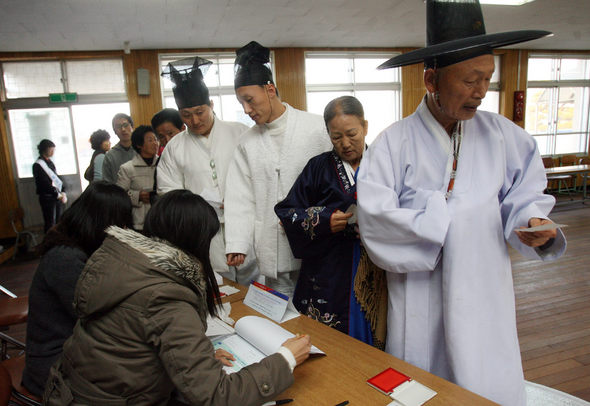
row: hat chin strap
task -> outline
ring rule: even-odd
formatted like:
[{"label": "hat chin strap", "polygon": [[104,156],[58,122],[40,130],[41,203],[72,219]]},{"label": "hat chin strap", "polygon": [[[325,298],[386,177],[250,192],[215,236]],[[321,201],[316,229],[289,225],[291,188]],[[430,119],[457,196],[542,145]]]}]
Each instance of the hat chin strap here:
[{"label": "hat chin strap", "polygon": [[433,96],[435,103],[440,111],[444,114],[446,114],[444,109],[441,103],[440,102],[440,93],[437,89],[434,93],[434,96]]},{"label": "hat chin strap", "polygon": [[[270,110],[269,121],[272,118],[273,114],[273,108],[272,104],[270,100],[270,97],[268,93],[268,88],[265,87],[265,90],[267,94],[267,98],[269,103]],[[266,85],[270,85],[271,84],[268,80]]]}]

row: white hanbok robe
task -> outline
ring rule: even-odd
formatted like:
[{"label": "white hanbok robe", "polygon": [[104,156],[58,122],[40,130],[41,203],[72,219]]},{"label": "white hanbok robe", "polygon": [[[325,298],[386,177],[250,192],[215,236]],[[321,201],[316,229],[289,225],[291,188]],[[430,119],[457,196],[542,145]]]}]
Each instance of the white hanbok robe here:
[{"label": "white hanbok robe", "polygon": [[235,153],[234,159],[229,169],[226,190],[225,212],[226,222],[226,253],[247,253],[254,247],[261,274],[275,279],[279,273],[298,271],[300,267],[300,260],[294,258],[285,233],[274,211],[274,206],[285,198],[309,159],[332,148],[322,116],[317,115],[295,109],[283,102],[286,107],[287,120],[286,129],[282,140],[280,153],[276,153],[273,148],[273,143],[264,125],[255,125],[245,133]]},{"label": "white hanbok robe", "polygon": [[234,268],[229,269],[226,262],[224,236],[224,209],[219,209],[213,200],[224,200],[226,178],[229,164],[233,158],[234,151],[240,140],[241,135],[249,128],[245,125],[240,123],[223,121],[215,117],[213,126],[208,137],[192,134],[187,128],[171,139],[164,149],[157,170],[157,183],[158,193],[162,194],[174,189],[186,189],[200,195],[206,200],[211,199],[212,204],[216,209],[222,227],[211,242],[210,255],[213,270],[233,280],[239,279],[240,283],[248,283],[251,277],[257,277],[256,262],[252,251],[249,259],[239,268],[237,277]]},{"label": "white hanbok robe", "polygon": [[554,204],[554,198],[543,193],[546,183],[543,165],[533,137],[501,115],[478,111],[474,118],[465,122],[454,188],[449,200],[444,200],[454,159],[450,137],[432,115],[423,101],[414,114],[385,129],[364,155],[357,179],[358,216],[361,238],[372,260],[387,272],[389,294],[387,352],[503,405],[525,405],[524,380],[516,327],[515,302],[510,262],[506,240],[528,258],[553,259],[565,252],[565,240],[561,231],[549,250],[543,251],[526,246],[519,241],[513,230],[526,225],[531,217],[546,218]]}]

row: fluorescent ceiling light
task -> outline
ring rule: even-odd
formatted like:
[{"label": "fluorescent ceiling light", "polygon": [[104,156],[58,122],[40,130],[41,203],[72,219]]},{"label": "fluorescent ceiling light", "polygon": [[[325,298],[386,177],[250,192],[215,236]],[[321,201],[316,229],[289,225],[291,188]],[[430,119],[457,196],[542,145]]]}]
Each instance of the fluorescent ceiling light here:
[{"label": "fluorescent ceiling light", "polygon": [[533,1],[535,0],[480,0],[480,4],[495,5],[502,5],[519,6]]}]

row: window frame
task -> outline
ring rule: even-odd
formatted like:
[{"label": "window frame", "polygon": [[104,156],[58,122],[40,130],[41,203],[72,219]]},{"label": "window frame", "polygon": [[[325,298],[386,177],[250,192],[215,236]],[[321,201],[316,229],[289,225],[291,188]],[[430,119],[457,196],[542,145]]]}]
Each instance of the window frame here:
[{"label": "window frame", "polygon": [[[529,80],[527,79],[526,89],[528,93],[529,88],[546,89],[550,89],[551,93],[551,98],[549,103],[551,107],[551,111],[548,123],[549,130],[544,133],[530,133],[534,137],[550,137],[551,143],[549,153],[542,156],[559,156],[569,154],[587,155],[589,151],[590,135],[590,108],[588,108],[586,117],[582,119],[582,124],[585,120],[585,131],[572,131],[572,133],[564,133],[560,134],[558,130],[558,119],[560,88],[575,88],[588,89],[587,100],[583,101],[586,105],[590,104],[590,77],[587,79],[569,79]],[[585,136],[584,150],[560,153],[556,153],[558,137],[560,135],[571,135],[573,134],[580,134],[581,138]],[[564,59],[575,59],[586,60],[590,70],[590,55],[584,54],[576,54],[534,53],[530,52],[528,56],[528,62],[532,59],[551,59],[557,62],[556,74],[561,74],[561,64]],[[525,111],[529,109],[525,105]],[[583,138],[580,143],[582,144]]]},{"label": "window frame", "polygon": [[[20,180],[32,179],[32,176],[21,176],[17,165],[16,148],[17,147],[13,139],[13,133],[11,124],[9,119],[11,110],[66,108],[68,113],[74,154],[76,173],[64,174],[66,176],[79,176],[81,184],[86,181],[82,179],[83,171],[81,167],[78,155],[79,151],[77,139],[76,128],[74,121],[73,106],[84,105],[118,103],[129,103],[127,92],[127,85],[124,67],[123,57],[111,55],[106,57],[102,57],[84,58],[85,61],[94,61],[117,60],[121,61],[121,66],[124,82],[123,93],[110,93],[78,94],[76,102],[67,102],[53,103],[49,101],[48,95],[44,96],[13,98],[8,98],[6,94],[6,90],[4,82],[4,64],[13,61],[0,61],[0,100],[7,117],[6,124],[9,136],[8,137],[14,173]],[[66,65],[68,61],[78,61],[81,59],[75,58],[54,58],[49,59],[27,59],[17,61],[20,63],[31,63],[48,61],[53,62],[58,62],[60,66],[62,88],[62,92],[66,93],[70,92]]]},{"label": "window frame", "polygon": [[[235,52],[224,51],[218,52],[198,52],[176,53],[158,53],[158,64],[160,71],[160,86],[162,98],[162,105],[166,107],[166,99],[174,96],[172,89],[165,89],[164,83],[161,72],[164,66],[162,63],[197,56],[213,62],[213,64],[209,69],[218,68],[220,59],[235,59]],[[218,97],[220,105],[214,105],[215,112],[224,120],[223,113],[223,100],[222,96],[235,96],[235,90],[233,84],[229,85],[221,85],[219,71],[218,74],[218,86],[208,86],[210,97]],[[275,70],[274,55],[274,51],[270,51],[270,66],[273,77],[276,77]]]},{"label": "window frame", "polygon": [[[351,82],[345,83],[323,84],[309,84],[306,78],[305,88],[306,104],[308,98],[311,93],[333,92],[349,92],[355,97],[356,92],[377,91],[390,91],[397,92],[397,99],[393,103],[398,106],[398,111],[394,111],[390,123],[401,120],[403,115],[402,108],[403,93],[402,84],[402,72],[401,68],[393,68],[397,70],[397,81],[389,82],[357,82],[354,74],[351,75]],[[400,52],[392,51],[344,51],[340,50],[326,51],[308,50],[304,52],[304,60],[306,64],[309,59],[347,59],[352,60],[352,72],[354,72],[356,59],[388,59],[400,54]],[[378,134],[383,128],[377,130]],[[371,130],[371,123],[369,125]]]}]

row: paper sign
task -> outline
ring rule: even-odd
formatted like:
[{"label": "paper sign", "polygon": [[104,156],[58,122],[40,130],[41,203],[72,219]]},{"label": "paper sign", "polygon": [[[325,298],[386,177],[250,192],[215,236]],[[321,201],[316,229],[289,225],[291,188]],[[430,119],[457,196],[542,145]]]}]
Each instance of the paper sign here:
[{"label": "paper sign", "polygon": [[289,297],[266,286],[252,280],[244,300],[243,303],[271,319],[280,323],[291,319],[300,315],[298,314],[290,301]]},{"label": "paper sign", "polygon": [[547,223],[547,224],[540,225],[538,226],[520,229],[516,229],[515,231],[526,232],[533,232],[550,230],[560,228],[564,228],[568,226],[564,224],[551,223]]}]

